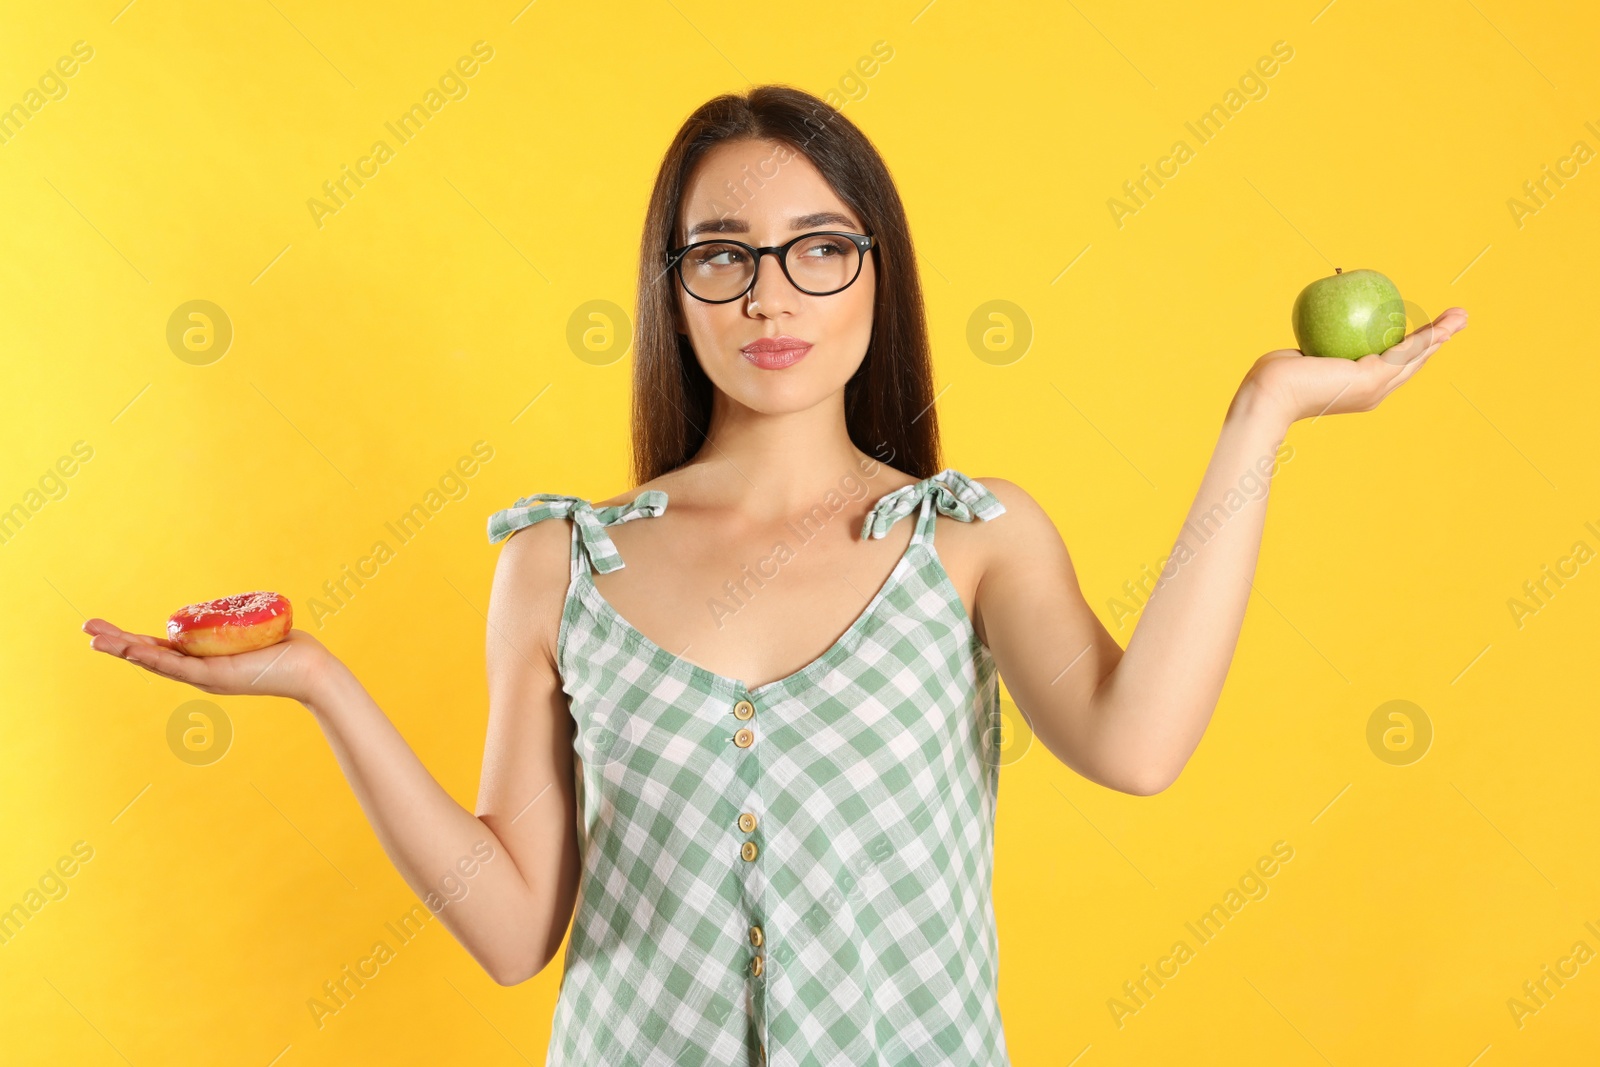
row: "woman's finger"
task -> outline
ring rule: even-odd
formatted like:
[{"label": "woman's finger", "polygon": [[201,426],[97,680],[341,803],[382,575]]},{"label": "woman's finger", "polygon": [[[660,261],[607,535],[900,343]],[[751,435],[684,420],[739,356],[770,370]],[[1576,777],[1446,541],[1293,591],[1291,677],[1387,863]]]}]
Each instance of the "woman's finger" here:
[{"label": "woman's finger", "polygon": [[153,667],[147,663],[142,662],[130,655],[126,655],[120,657],[133,664],[139,668],[157,676],[171,680],[170,676],[164,672]]},{"label": "woman's finger", "polygon": [[164,676],[196,686],[211,684],[211,670],[202,657],[192,657],[168,649],[142,644],[130,645],[124,654],[125,658]]},{"label": "woman's finger", "polygon": [[1406,365],[1388,384],[1383,390],[1379,398],[1380,400],[1402,384],[1407,381],[1419,371],[1427,361],[1428,355],[1424,356]]},{"label": "woman's finger", "polygon": [[[1381,386],[1378,398],[1380,401],[1401,384],[1410,379],[1444,343],[1466,326],[1467,316],[1465,310],[1457,307],[1448,309],[1433,321],[1416,331],[1405,341],[1382,354],[1383,361],[1400,368]],[[1395,362],[1390,356],[1409,342],[1413,344],[1425,339],[1428,343],[1419,353],[1411,352],[1403,362]]]},{"label": "woman's finger", "polygon": [[1392,366],[1406,365],[1431,355],[1443,343],[1467,325],[1467,314],[1465,309],[1452,306],[1430,323],[1424,325],[1381,354],[1382,361]]},{"label": "woman's finger", "polygon": [[[102,636],[119,639],[171,649],[175,648],[174,643],[168,638],[133,633],[122,630],[106,620],[92,617],[82,625],[81,630],[94,636]],[[95,647],[92,640],[90,646]]]},{"label": "woman's finger", "polygon": [[1436,334],[1436,327],[1429,323],[1410,334],[1394,345],[1378,354],[1378,362],[1392,368],[1406,366],[1421,358],[1425,352],[1431,350]]},{"label": "woman's finger", "polygon": [[171,647],[145,635],[122,634],[117,636],[97,635],[91,639],[90,645],[92,649],[120,657],[124,657],[124,653],[133,648]]}]

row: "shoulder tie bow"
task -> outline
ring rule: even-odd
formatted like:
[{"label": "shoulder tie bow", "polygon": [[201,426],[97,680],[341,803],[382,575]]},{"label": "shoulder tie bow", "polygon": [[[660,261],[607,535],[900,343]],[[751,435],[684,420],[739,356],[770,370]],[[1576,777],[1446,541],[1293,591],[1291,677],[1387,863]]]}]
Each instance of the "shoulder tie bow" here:
[{"label": "shoulder tie bow", "polygon": [[630,503],[595,507],[582,498],[561,494],[541,493],[521,498],[511,507],[492,514],[488,521],[488,539],[492,545],[518,530],[548,518],[571,517],[578,531],[579,538],[596,572],[607,573],[625,566],[605,528],[618,523],[660,515],[666,509],[668,497],[664,490],[648,490],[640,494]]},{"label": "shoulder tie bow", "polygon": [[891,492],[880,499],[870,512],[863,524],[861,538],[882,538],[898,520],[913,512],[925,496],[932,493],[936,510],[961,522],[971,522],[975,516],[987,520],[1004,513],[1006,509],[997,497],[979,483],[950,467],[941,472]]}]

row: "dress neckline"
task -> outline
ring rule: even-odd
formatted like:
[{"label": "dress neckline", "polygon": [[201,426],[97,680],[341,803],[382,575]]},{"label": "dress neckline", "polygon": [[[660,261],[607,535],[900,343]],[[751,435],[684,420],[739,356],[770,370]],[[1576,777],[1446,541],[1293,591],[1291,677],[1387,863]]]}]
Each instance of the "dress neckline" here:
[{"label": "dress neckline", "polygon": [[[938,512],[964,516],[968,522],[975,513],[987,518],[1004,511],[997,501],[966,510],[952,494],[948,505],[938,506],[935,493],[920,491],[946,474],[964,481],[956,472],[949,471],[884,494],[870,512],[862,536],[881,537],[896,518],[914,515],[912,536],[887,577],[845,631],[821,654],[790,673],[752,688],[741,679],[724,675],[662,647],[622,615],[599,590],[589,567],[575,567],[570,592],[624,633],[628,640],[642,648],[658,666],[677,672],[691,682],[737,696],[758,699],[798,695],[859,648],[884,604],[918,564],[916,553],[923,548],[937,588],[968,641],[977,641],[975,626],[930,534]],[[564,619],[558,644],[564,647],[569,622]],[[875,517],[887,513],[887,522],[874,522]]]},{"label": "dress neckline", "polygon": [[918,539],[914,530],[912,538],[887,577],[866,605],[841,635],[819,656],[780,678],[751,687],[740,679],[721,674],[662,647],[627,620],[600,592],[587,568],[580,570],[573,580],[583,601],[610,620],[661,663],[685,673],[694,681],[714,686],[738,695],[756,699],[777,695],[786,696],[803,689],[854,651],[865,635],[865,630],[884,603],[914,565],[913,557],[919,546],[925,546],[938,573],[941,587],[947,600],[953,600],[963,625],[970,628],[971,621],[932,542]]},{"label": "dress neckline", "polygon": [[[669,671],[701,687],[752,698],[795,695],[804,691],[860,647],[885,603],[916,567],[926,567],[924,577],[953,615],[966,640],[988,653],[935,545],[933,535],[938,513],[964,522],[997,517],[1006,511],[1002,503],[980,483],[950,467],[882,495],[868,512],[859,538],[880,539],[902,518],[915,514],[911,539],[886,578],[844,632],[817,657],[786,675],[751,688],[741,679],[721,674],[660,646],[630,622],[603,595],[594,581],[593,572],[607,573],[624,565],[605,529],[612,524],[658,515],[666,509],[667,494],[661,489],[643,491],[630,503],[595,506],[579,497],[556,494],[534,494],[491,516],[487,530],[492,544],[525,526],[556,516],[573,519],[571,576],[557,639],[557,655],[564,661],[568,639],[577,617],[570,607],[575,600],[612,624],[627,642],[646,653],[657,669]],[[924,562],[917,562],[918,546],[926,547]]]}]

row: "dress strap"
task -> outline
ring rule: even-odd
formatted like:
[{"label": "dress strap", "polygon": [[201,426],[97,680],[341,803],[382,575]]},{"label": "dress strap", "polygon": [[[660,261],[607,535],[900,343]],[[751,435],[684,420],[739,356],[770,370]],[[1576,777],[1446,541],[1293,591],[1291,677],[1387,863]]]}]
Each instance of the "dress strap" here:
[{"label": "dress strap", "polygon": [[996,496],[979,483],[952,468],[946,468],[938,473],[887,494],[876,503],[864,522],[861,537],[882,538],[895,523],[921,505],[911,543],[931,541],[937,514],[941,513],[963,522],[971,522],[975,516],[986,521],[1005,513],[1006,509]]},{"label": "dress strap", "polygon": [[589,501],[573,496],[545,493],[531,495],[517,500],[512,507],[495,512],[488,519],[488,539],[492,545],[522,528],[549,518],[570,517],[574,523],[572,562],[573,576],[587,563],[598,573],[607,573],[626,566],[605,527],[635,519],[660,515],[666,508],[668,497],[666,491],[657,489],[641,492],[632,503],[594,507]]}]

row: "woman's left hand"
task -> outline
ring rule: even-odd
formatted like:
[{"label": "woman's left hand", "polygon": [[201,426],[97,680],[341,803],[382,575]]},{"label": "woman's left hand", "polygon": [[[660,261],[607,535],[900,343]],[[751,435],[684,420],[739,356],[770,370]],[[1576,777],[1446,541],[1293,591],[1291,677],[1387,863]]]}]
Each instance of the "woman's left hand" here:
[{"label": "woman's left hand", "polygon": [[1392,391],[1411,377],[1449,338],[1467,326],[1467,312],[1461,307],[1452,307],[1384,352],[1370,354],[1355,360],[1335,357],[1308,357],[1297,349],[1276,350],[1260,357],[1247,374],[1239,393],[1283,416],[1286,425],[1299,419],[1321,415],[1372,410]]}]

